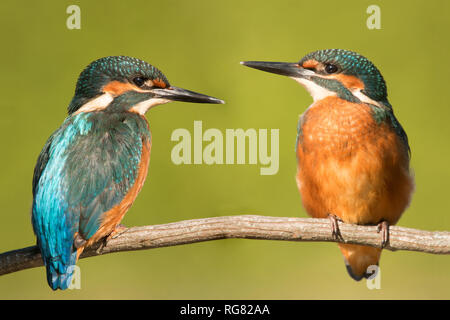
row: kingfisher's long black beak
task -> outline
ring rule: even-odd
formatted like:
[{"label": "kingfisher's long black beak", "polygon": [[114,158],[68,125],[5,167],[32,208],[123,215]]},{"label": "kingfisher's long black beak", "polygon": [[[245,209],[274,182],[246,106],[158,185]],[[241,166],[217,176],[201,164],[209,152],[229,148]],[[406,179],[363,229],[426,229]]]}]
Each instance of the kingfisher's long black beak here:
[{"label": "kingfisher's long black beak", "polygon": [[172,86],[167,88],[153,89],[151,90],[155,98],[160,98],[169,100],[173,101],[177,101],[197,103],[225,104],[225,101],[210,96],[198,93],[184,89]]},{"label": "kingfisher's long black beak", "polygon": [[252,61],[242,61],[241,64],[252,68],[268,72],[286,76],[298,78],[302,78],[307,76],[312,72],[302,67],[297,63],[274,62]]}]

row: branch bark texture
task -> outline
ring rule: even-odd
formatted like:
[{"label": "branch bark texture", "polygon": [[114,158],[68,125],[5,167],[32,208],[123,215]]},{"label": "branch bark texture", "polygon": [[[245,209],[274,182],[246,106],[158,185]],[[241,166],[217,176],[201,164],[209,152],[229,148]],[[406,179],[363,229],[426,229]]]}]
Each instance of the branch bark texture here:
[{"label": "branch bark texture", "polygon": [[[239,239],[249,239],[295,241],[318,241],[347,243],[381,247],[381,235],[377,230],[377,226],[365,226],[353,225],[339,222],[340,235],[339,240],[332,236],[330,221],[326,219],[272,217],[250,215],[230,216],[189,220],[161,225],[145,226],[128,228],[114,236],[108,242],[100,242],[85,250],[80,258],[84,258],[116,252],[141,250],[180,245],[213,240],[234,238]],[[390,250],[405,250],[436,254],[450,254],[450,231],[437,231],[433,232],[401,227],[391,226],[389,234],[389,241],[385,249]],[[0,275],[11,273],[43,265],[38,247],[33,246],[0,254]]]}]

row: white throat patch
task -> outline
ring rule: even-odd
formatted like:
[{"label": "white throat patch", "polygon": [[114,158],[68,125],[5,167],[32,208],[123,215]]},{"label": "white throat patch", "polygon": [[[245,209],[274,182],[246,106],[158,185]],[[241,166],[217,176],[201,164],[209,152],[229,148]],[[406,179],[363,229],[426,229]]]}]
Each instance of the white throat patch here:
[{"label": "white throat patch", "polygon": [[290,77],[294,80],[302,85],[310,94],[315,102],[323,99],[329,96],[336,96],[336,93],[332,91],[318,85],[312,81],[302,78]]},{"label": "white throat patch", "polygon": [[[299,78],[291,77],[293,79],[297,82],[301,84],[310,94],[313,98],[314,102],[318,101],[325,98],[329,96],[336,96],[336,92],[327,89],[318,85],[312,81],[303,78]],[[381,108],[385,108],[380,103],[370,98],[363,93],[360,88],[356,88],[350,90],[350,91],[354,97],[358,98],[361,102],[371,104]]]},{"label": "white throat patch", "polygon": [[141,102],[130,108],[130,111],[138,113],[141,115],[145,115],[146,112],[151,108],[155,106],[167,103],[171,101],[171,100],[160,98],[152,98]]}]

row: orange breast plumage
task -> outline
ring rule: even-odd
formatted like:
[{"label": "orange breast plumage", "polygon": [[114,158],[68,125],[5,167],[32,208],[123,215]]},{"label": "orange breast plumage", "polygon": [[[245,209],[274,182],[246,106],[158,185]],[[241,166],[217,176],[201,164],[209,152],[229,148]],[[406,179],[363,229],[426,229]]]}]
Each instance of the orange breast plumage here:
[{"label": "orange breast plumage", "polygon": [[395,225],[409,203],[414,183],[410,173],[408,149],[392,127],[388,122],[377,122],[373,116],[371,107],[365,104],[352,103],[335,97],[328,97],[313,104],[302,116],[297,150],[298,162],[297,180],[304,207],[311,216],[323,218],[333,213],[345,222],[360,224],[375,224],[383,220]]},{"label": "orange breast plumage", "polygon": [[[377,121],[373,114],[373,110],[369,105],[353,103],[334,97],[328,97],[313,104],[301,117],[297,149],[298,165],[297,181],[303,204],[307,212],[313,217],[326,218],[329,214],[333,214],[345,222],[356,224],[376,224],[386,220],[389,224],[395,224],[409,204],[414,185],[413,178],[410,172],[408,147],[388,121]],[[379,264],[381,249],[372,247],[347,244],[338,244],[344,256],[348,271],[352,278],[359,281],[366,273],[369,266]]]}]

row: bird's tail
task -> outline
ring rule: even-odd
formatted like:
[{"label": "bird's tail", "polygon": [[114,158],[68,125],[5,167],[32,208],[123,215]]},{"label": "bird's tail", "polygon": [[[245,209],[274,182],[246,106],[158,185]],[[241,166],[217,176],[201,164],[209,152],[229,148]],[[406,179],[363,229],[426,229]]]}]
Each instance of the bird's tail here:
[{"label": "bird's tail", "polygon": [[354,280],[359,281],[363,278],[367,278],[374,273],[367,269],[372,265],[378,265],[381,253],[381,249],[368,246],[357,245],[351,244],[339,244],[339,247],[344,257],[348,273]]},{"label": "bird's tail", "polygon": [[60,289],[64,290],[68,289],[71,284],[74,273],[75,266],[77,261],[77,250],[70,254],[69,264],[64,264],[59,261],[46,261],[47,280],[50,287],[54,290]]}]

